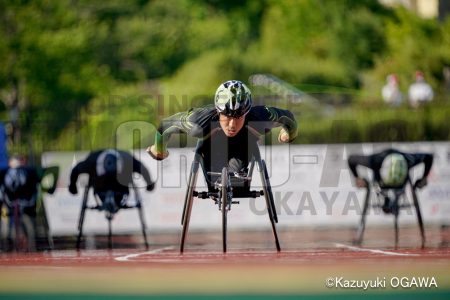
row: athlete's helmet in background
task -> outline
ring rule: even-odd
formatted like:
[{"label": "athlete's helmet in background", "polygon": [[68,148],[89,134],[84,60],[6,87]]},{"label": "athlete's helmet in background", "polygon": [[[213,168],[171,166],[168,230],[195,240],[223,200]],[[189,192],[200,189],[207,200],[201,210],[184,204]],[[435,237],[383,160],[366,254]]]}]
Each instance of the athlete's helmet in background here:
[{"label": "athlete's helmet in background", "polygon": [[107,174],[116,174],[117,172],[118,157],[115,155],[111,153],[109,153],[105,156],[104,160],[103,165],[104,163],[104,169]]},{"label": "athlete's helmet in background", "polygon": [[407,162],[405,158],[402,154],[397,153],[393,153],[386,156],[382,164],[380,171],[380,175],[382,180],[385,185],[390,186],[400,186],[404,184],[408,174],[408,167]]},{"label": "athlete's helmet in background", "polygon": [[227,116],[236,118],[245,115],[251,109],[252,105],[252,101],[251,92],[247,86],[240,81],[234,80],[230,80],[221,84],[217,90],[215,96],[215,106],[218,112],[223,114]]},{"label": "athlete's helmet in background", "polygon": [[97,176],[105,176],[103,175],[112,176],[116,176],[122,172],[123,168],[123,160],[121,157],[119,152],[113,149],[107,149],[100,153],[97,159],[96,164],[96,172]]}]

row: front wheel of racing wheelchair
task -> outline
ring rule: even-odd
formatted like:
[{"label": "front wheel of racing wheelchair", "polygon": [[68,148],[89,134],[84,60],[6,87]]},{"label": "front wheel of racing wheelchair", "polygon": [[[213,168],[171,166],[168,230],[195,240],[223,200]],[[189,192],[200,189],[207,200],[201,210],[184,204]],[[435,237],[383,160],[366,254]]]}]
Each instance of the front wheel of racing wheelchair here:
[{"label": "front wheel of racing wheelchair", "polygon": [[[415,209],[420,232],[421,244],[422,250],[425,246],[425,232],[422,215],[416,190],[417,190],[417,183],[413,185],[411,178],[408,176],[403,186],[396,188],[382,188],[378,183],[369,181],[365,178],[366,192],[360,222],[356,233],[356,237],[353,242],[356,245],[360,246],[362,243],[366,225],[366,219],[368,212],[369,206],[376,208],[384,208],[386,214],[392,214],[394,218],[395,247],[397,250],[399,239],[399,233],[398,218],[401,209],[406,209],[412,207]],[[409,185],[410,187],[412,198],[412,203],[406,198],[406,186]],[[385,207],[382,203],[385,198],[389,196],[389,206]],[[376,203],[370,205],[372,192],[374,191]]]},{"label": "front wheel of racing wheelchair", "polygon": [[[134,205],[123,204],[115,205],[115,193],[111,191],[106,192],[106,197],[101,201],[99,195],[94,193],[94,197],[97,205],[88,205],[89,195],[89,191],[92,186],[91,180],[85,188],[83,197],[81,210],[78,222],[78,232],[76,244],[76,249],[80,250],[81,241],[83,234],[83,230],[85,215],[87,209],[100,211],[104,211],[108,224],[108,249],[113,249],[112,236],[112,220],[114,216],[119,210],[136,208],[138,212],[145,247],[148,251],[149,246],[146,231],[146,223],[145,221],[142,203],[142,199],[136,185],[132,182],[132,188],[134,193],[135,201]],[[121,193],[121,197],[129,196]]]},{"label": "front wheel of racing wheelchair", "polygon": [[[221,173],[215,172],[206,172],[202,160],[202,156],[200,152],[200,144],[198,144],[193,162],[190,169],[188,184],[181,221],[182,228],[182,232],[180,244],[180,253],[183,253],[191,215],[194,197],[202,199],[211,198],[220,207],[222,218],[222,236],[223,252],[227,253],[227,215],[231,208],[232,204],[238,204],[238,201],[233,201],[233,198],[256,198],[261,196],[265,196],[266,205],[275,241],[277,251],[281,251],[280,245],[276,228],[276,224],[278,221],[277,214],[265,161],[261,159],[259,149],[256,149],[250,164],[248,174],[229,172],[228,167],[223,167]],[[209,175],[221,177],[214,182],[213,187],[201,192],[195,191],[199,167],[201,167],[206,179]],[[255,163],[260,174],[263,190],[257,191],[250,191],[250,184]],[[244,182],[249,189],[233,189],[233,182],[237,181]],[[213,183],[207,181],[208,185]]]},{"label": "front wheel of racing wheelchair", "polygon": [[232,193],[230,196],[230,188],[229,183],[230,179],[229,177],[228,170],[225,166],[222,170],[221,177],[220,196],[219,198],[221,202],[219,205],[221,209],[222,215],[222,230],[223,248],[223,252],[226,252],[227,248],[227,214],[229,209],[231,209],[232,199]]}]

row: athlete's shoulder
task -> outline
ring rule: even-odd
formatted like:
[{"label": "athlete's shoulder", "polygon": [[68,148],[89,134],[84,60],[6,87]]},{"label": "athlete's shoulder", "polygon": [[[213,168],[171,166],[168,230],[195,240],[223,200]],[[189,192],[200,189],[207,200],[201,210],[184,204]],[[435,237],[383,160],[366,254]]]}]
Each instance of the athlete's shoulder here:
[{"label": "athlete's shoulder", "polygon": [[192,108],[187,111],[187,115],[199,118],[206,117],[212,117],[218,114],[214,105],[207,105],[207,106]]},{"label": "athlete's shoulder", "polygon": [[402,155],[406,154],[396,149],[392,148],[388,148],[374,155],[382,156],[386,156],[390,154],[402,154]]},{"label": "athlete's shoulder", "polygon": [[280,109],[263,105],[259,105],[261,106],[253,106],[249,112],[248,116],[247,117],[249,121],[272,121],[278,119],[279,111]]},{"label": "athlete's shoulder", "polygon": [[96,157],[100,155],[102,153],[108,150],[109,149],[98,149],[100,150],[91,151],[88,155],[88,157]]},{"label": "athlete's shoulder", "polygon": [[214,106],[212,105],[207,105],[207,106],[195,108],[191,108],[186,114],[184,118],[186,119],[181,122],[186,121],[193,124],[194,124],[198,126],[204,127],[208,126],[210,122],[218,119],[218,115],[216,110]]}]

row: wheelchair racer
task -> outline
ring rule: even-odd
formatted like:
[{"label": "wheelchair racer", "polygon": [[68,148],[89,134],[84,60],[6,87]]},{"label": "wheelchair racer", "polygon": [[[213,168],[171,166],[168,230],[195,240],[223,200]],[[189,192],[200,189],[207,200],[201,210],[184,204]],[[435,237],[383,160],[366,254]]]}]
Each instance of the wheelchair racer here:
[{"label": "wheelchair racer", "polygon": [[[150,174],[143,164],[127,152],[113,149],[92,151],[85,160],[80,162],[72,169],[70,177],[69,192],[76,195],[78,191],[76,183],[79,175],[83,173],[89,174],[89,186],[92,186],[96,195],[98,195],[104,207],[104,209],[112,213],[117,212],[119,208],[125,204],[129,193],[129,186],[133,180],[133,172],[138,173],[142,175],[147,185],[145,190],[150,191],[154,189],[154,183],[151,179]],[[106,197],[112,193],[114,202],[110,203],[106,201],[110,197]]]},{"label": "wheelchair racer", "polygon": [[[348,164],[352,173],[355,177],[356,184],[359,188],[366,187],[367,183],[358,173],[357,166],[363,166],[369,168],[373,171],[374,181],[379,185],[381,189],[402,188],[406,185],[410,169],[424,162],[424,170],[421,178],[416,181],[413,188],[422,188],[427,185],[427,178],[431,169],[433,161],[433,155],[428,153],[406,153],[393,149],[386,149],[385,151],[370,155],[350,155],[348,159]],[[386,213],[391,212],[391,200],[387,197],[385,197],[385,201],[381,209]]]},{"label": "wheelchair racer", "polygon": [[31,217],[34,222],[36,215],[36,207],[38,194],[38,190],[42,177],[42,173],[38,168],[26,165],[26,159],[20,155],[14,156],[9,160],[9,167],[0,170],[0,188],[3,195],[3,200],[7,206],[10,214],[12,214],[11,210],[13,209],[14,201],[19,201],[20,214],[24,213]]},{"label": "wheelchair racer", "polygon": [[[41,192],[46,192],[50,194],[54,193],[58,176],[59,167],[53,167],[45,168],[27,165],[26,156],[16,155],[10,158],[8,167],[0,169],[0,212],[3,204],[5,204],[8,211],[9,220],[8,229],[8,240],[12,242],[12,231],[14,225],[24,228],[26,234],[29,239],[29,246],[28,250],[35,251],[36,247],[35,241],[32,237],[36,236],[37,215],[39,208],[43,208],[37,204],[43,205],[42,202],[37,202]],[[45,187],[42,183],[43,179],[47,174],[52,174],[54,182],[51,187]],[[27,216],[30,222],[29,226],[25,226],[23,216]]]},{"label": "wheelchair racer", "polygon": [[155,135],[155,143],[146,150],[154,159],[162,160],[168,157],[167,144],[172,134],[177,133],[184,133],[202,140],[205,154],[203,158],[206,171],[220,172],[223,167],[227,166],[230,172],[243,172],[248,165],[251,158],[252,149],[257,146],[257,142],[260,136],[265,134],[273,128],[281,126],[282,128],[278,137],[278,141],[284,143],[292,142],[296,138],[298,130],[297,122],[290,111],[268,106],[253,106],[251,92],[245,84],[236,80],[230,80],[221,84],[215,93],[214,104],[199,108],[193,108],[186,112],[180,112],[163,120]]}]

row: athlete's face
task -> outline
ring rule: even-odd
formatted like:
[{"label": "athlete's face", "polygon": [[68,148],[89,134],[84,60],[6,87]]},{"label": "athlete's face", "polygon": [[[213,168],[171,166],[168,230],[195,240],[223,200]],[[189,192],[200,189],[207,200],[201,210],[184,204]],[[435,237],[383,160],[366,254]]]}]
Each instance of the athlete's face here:
[{"label": "athlete's face", "polygon": [[233,137],[237,135],[244,125],[245,119],[245,115],[238,118],[235,118],[229,117],[223,114],[219,114],[220,118],[219,119],[220,125],[226,136],[231,137]]}]

